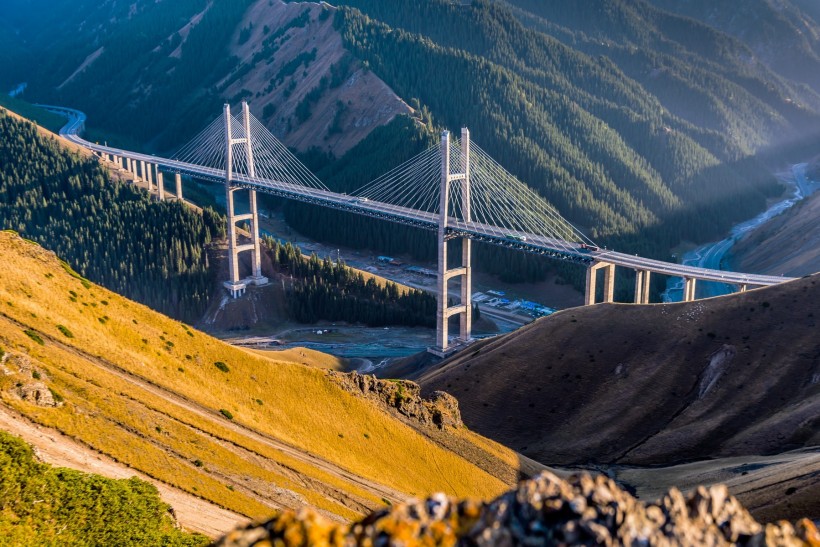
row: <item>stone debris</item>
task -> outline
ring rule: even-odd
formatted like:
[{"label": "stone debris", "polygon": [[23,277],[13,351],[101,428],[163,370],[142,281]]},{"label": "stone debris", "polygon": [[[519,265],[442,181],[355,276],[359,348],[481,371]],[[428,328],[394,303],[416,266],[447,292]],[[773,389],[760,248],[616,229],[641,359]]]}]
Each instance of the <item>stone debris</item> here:
[{"label": "stone debris", "polygon": [[699,546],[741,545],[746,546],[820,546],[820,533],[811,521],[804,519],[793,525],[785,521],[763,525],[755,521],[723,485],[700,487],[685,496],[677,489],[672,489],[656,503],[642,503],[605,476],[575,475],[566,480],[546,472],[487,503],[449,498],[443,494],[435,494],[422,501],[416,500],[378,511],[351,525],[337,525],[306,508],[297,513],[285,512],[264,523],[255,524],[233,531],[215,543],[216,547],[287,546],[413,546],[417,545],[510,546],[516,545]]}]

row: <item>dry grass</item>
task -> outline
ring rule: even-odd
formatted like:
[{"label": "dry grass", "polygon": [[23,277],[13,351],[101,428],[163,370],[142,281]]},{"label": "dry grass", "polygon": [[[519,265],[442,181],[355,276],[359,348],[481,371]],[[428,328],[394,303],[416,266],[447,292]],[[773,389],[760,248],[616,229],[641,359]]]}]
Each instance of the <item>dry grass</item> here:
[{"label": "dry grass", "polygon": [[[324,370],[343,371],[347,370],[349,365],[348,360],[307,348],[298,347],[276,351],[276,360],[298,363],[308,366]],[[267,359],[271,359],[271,350],[262,350],[250,348],[244,348],[255,355],[263,357]]]},{"label": "dry grass", "polygon": [[[4,266],[0,281],[0,313],[6,316],[0,336],[4,349],[27,353],[37,360],[57,392],[61,392],[68,404],[58,409],[44,409],[20,400],[4,389],[2,399],[38,422],[48,424],[144,472],[247,515],[258,516],[270,505],[292,499],[292,494],[263,491],[277,485],[323,510],[347,519],[363,511],[356,503],[373,507],[381,502],[368,480],[404,496],[442,490],[452,495],[490,497],[504,490],[506,485],[366,402],[347,393],[328,381],[321,370],[273,359],[230,346],[68,273],[52,254],[7,232],[0,235]],[[360,484],[259,443],[229,428],[231,424],[217,413],[221,409],[229,410],[236,422],[319,457],[365,480]],[[204,417],[134,385],[104,368],[106,362],[182,396],[212,413]],[[37,330],[47,342],[42,347],[21,332],[25,328]],[[74,338],[67,338],[56,325],[68,325]],[[218,370],[216,362],[227,363],[230,372]]]}]

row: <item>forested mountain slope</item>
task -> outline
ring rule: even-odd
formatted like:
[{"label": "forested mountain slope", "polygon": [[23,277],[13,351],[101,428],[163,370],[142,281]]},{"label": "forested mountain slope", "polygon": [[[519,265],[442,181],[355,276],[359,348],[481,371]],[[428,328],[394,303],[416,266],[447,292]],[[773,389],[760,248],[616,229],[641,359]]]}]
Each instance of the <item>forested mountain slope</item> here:
[{"label": "forested mountain slope", "polygon": [[[135,2],[127,8],[112,1],[92,13],[84,2],[62,19],[46,13],[42,25],[58,32],[44,34],[18,0],[12,2],[10,25],[22,31],[19,47],[48,61],[33,73],[18,60],[6,73],[11,82],[30,81],[29,96],[70,103],[88,111],[92,124],[148,142],[158,149],[171,149],[216,116],[222,101],[250,100],[252,109],[286,142],[311,151],[308,160],[331,186],[342,191],[360,186],[427,146],[440,128],[471,127],[473,138],[513,173],[540,192],[594,239],[627,250],[664,258],[682,240],[703,241],[723,233],[731,223],[756,213],[779,188],[764,166],[749,156],[762,148],[811,136],[820,122],[818,90],[775,69],[776,60],[757,57],[753,46],[719,29],[660,8],[645,0],[472,2],[343,0],[337,6],[273,0],[230,2]],[[423,237],[393,226],[373,229],[370,223],[341,215],[322,216],[299,207],[288,216],[301,230],[318,237],[348,232],[352,245],[373,247],[385,252],[417,251],[426,245]],[[815,27],[812,17],[789,3],[804,25]],[[762,1],[746,9],[763,18],[769,5]],[[417,121],[394,115],[409,111],[413,107]],[[515,270],[533,269],[529,258]],[[792,25],[781,33],[797,33],[802,27]]]},{"label": "forested mountain slope", "polygon": [[0,108],[0,228],[13,230],[54,250],[84,276],[113,290],[172,316],[192,322],[199,318],[207,305],[213,282],[207,259],[207,245],[215,238],[225,236],[224,219],[207,208],[200,214],[175,201],[153,202],[148,194],[113,178],[99,163],[85,154],[67,149],[55,137]]},{"label": "forested mountain slope", "polygon": [[260,0],[192,0],[122,3],[113,1],[72,3],[71,8],[10,0],[11,26],[21,32],[0,84],[29,83],[29,94],[42,100],[74,105],[87,113],[95,127],[170,153],[221,112],[222,102],[249,99],[255,115],[289,145],[304,151],[312,146],[341,155],[369,133],[410,108],[342,47],[340,35],[333,30],[332,10],[325,4]]},{"label": "forested mountain slope", "polygon": [[750,0],[740,3],[711,2],[707,0],[650,0],[654,5],[671,12],[695,19],[737,38],[753,52],[755,57],[779,74],[795,82],[804,83],[817,90],[820,85],[820,35],[817,25],[818,3],[809,1],[793,0]]}]

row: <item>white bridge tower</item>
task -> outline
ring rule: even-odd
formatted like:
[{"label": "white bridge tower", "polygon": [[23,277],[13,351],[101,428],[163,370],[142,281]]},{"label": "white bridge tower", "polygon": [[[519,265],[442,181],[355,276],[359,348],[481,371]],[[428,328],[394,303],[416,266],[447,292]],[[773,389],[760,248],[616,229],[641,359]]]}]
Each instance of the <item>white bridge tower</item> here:
[{"label": "white bridge tower", "polygon": [[[458,343],[465,344],[471,341],[472,319],[472,299],[471,240],[466,237],[461,237],[462,253],[461,266],[453,269],[448,269],[448,241],[459,237],[448,233],[450,190],[451,183],[457,183],[461,194],[461,205],[462,221],[471,222],[470,181],[470,143],[469,130],[462,127],[461,136],[459,162],[459,169],[457,173],[451,173],[450,140],[450,131],[443,131],[441,139],[441,180],[438,235],[438,287],[436,344],[427,351],[443,358],[456,350],[458,346],[450,347],[448,335],[449,318],[455,315],[460,315],[460,325]],[[459,304],[449,307],[448,285],[449,279],[461,277],[461,296]]]},{"label": "white bridge tower", "polygon": [[[243,189],[232,186],[233,174],[233,163],[234,145],[243,145],[242,150],[246,157],[249,178],[255,177],[255,171],[250,126],[250,114],[247,102],[242,102],[244,137],[240,138],[233,138],[231,127],[232,118],[229,104],[224,104],[224,117],[226,141],[226,171],[225,180],[228,238],[229,280],[224,282],[224,286],[234,298],[243,295],[248,284],[261,285],[268,283],[268,279],[261,274],[261,255],[256,190],[247,190],[249,194],[249,213],[240,215],[235,214],[234,193]],[[252,251],[251,276],[244,279],[239,279],[239,252]],[[237,222],[250,221],[250,244],[239,245],[237,241]]]}]

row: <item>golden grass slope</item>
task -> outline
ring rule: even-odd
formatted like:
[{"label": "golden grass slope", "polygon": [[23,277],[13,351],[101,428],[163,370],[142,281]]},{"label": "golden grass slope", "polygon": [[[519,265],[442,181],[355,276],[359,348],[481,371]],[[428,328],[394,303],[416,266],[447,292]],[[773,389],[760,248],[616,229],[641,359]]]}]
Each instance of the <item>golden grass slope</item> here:
[{"label": "golden grass slope", "polygon": [[[439,490],[455,496],[494,496],[509,486],[369,403],[340,389],[321,370],[260,356],[226,344],[81,279],[51,253],[9,232],[0,233],[3,264],[0,276],[0,346],[6,351],[5,374],[0,375],[0,401],[39,423],[56,429],[149,475],[242,514],[259,519],[275,508],[296,508],[309,505],[336,519],[350,519],[386,502]],[[58,408],[42,407],[18,397],[19,385],[32,381],[34,374],[66,402]],[[493,445],[507,463],[516,463],[516,453]],[[456,433],[469,440],[472,433]]]}]

